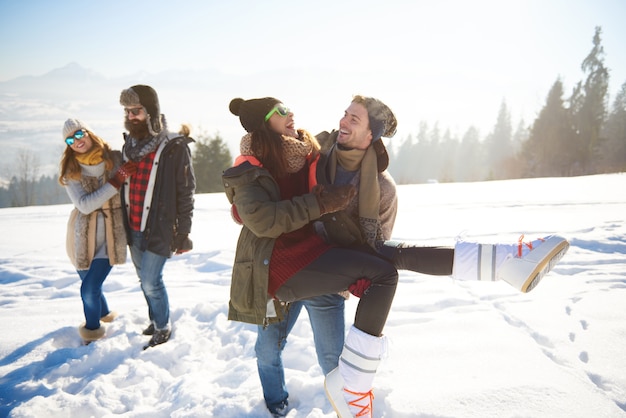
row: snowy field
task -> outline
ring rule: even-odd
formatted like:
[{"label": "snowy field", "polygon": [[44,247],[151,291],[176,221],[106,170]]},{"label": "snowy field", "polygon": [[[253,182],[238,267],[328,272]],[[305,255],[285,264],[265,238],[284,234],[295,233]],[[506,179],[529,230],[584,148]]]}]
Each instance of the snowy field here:
[{"label": "snowy field", "polygon": [[[393,238],[428,244],[452,244],[458,235],[487,242],[514,241],[522,234],[530,239],[556,232],[571,240],[570,251],[530,294],[520,294],[505,283],[462,282],[401,271],[398,291],[384,332],[390,339],[389,357],[382,362],[375,383],[374,416],[379,417],[467,417],[626,417],[626,173],[572,178],[554,178],[456,184],[399,185],[400,208]],[[70,205],[0,209],[0,417],[267,417],[254,357],[255,327],[226,320],[231,268],[239,227],[231,221],[227,200],[222,193],[197,195],[193,229],[194,251],[173,258],[166,264],[165,279],[170,298],[173,333],[169,343],[143,351],[142,329],[147,325],[147,307],[131,264],[115,267],[103,286],[110,306],[121,314],[107,329],[106,338],[82,347],[76,328],[83,321],[79,279],[65,254],[65,228]],[[284,353],[291,409],[289,417],[335,417],[324,395],[322,370],[317,366],[309,322],[304,310]],[[347,303],[347,326],[352,322],[357,300],[353,296]]]}]

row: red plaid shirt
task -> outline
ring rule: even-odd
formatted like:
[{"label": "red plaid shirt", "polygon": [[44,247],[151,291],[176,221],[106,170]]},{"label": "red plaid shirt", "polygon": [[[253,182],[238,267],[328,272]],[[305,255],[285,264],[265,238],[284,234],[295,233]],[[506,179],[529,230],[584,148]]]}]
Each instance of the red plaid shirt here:
[{"label": "red plaid shirt", "polygon": [[137,171],[130,179],[129,196],[129,225],[133,231],[141,231],[141,225],[144,202],[150,176],[151,171],[155,157],[157,151],[154,151],[139,161]]}]

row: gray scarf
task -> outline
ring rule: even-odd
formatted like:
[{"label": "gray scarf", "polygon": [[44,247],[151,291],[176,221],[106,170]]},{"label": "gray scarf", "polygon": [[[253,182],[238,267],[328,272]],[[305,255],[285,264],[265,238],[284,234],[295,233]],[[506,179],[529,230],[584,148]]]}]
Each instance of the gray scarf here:
[{"label": "gray scarf", "polygon": [[125,135],[125,153],[131,161],[137,162],[143,159],[147,155],[156,150],[161,143],[167,138],[167,133],[163,131],[162,132],[152,137],[141,140],[137,140],[129,135]]}]

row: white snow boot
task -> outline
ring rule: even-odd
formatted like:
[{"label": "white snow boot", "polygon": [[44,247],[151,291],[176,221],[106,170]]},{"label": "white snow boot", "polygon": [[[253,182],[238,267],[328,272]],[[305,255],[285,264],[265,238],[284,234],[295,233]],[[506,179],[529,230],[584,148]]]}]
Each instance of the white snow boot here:
[{"label": "white snow boot", "polygon": [[526,293],[533,289],[543,277],[547,273],[553,268],[568,250],[569,244],[565,238],[555,235],[550,236],[527,243],[522,241],[525,236],[521,235],[517,244],[481,244],[462,241],[456,242],[455,249],[453,275],[457,280],[479,280],[488,281],[503,280],[522,292]]},{"label": "white snow boot", "polygon": [[372,336],[352,326],[347,335],[342,353],[339,360],[339,365],[325,377],[325,389],[327,396],[339,418],[358,417],[372,417],[372,404],[373,400],[372,383],[379,363],[386,351],[386,338]]}]

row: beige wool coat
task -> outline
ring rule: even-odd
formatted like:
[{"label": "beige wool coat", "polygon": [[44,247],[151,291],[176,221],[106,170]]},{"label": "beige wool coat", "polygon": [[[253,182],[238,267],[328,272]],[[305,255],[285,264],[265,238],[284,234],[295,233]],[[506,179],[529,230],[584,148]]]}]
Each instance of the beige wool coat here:
[{"label": "beige wool coat", "polygon": [[[94,166],[81,166],[82,170],[81,180],[69,180],[66,189],[74,205],[67,224],[66,250],[70,260],[77,270],[84,270],[89,269],[93,258],[108,258],[111,265],[125,264],[127,255],[127,240],[123,218],[123,210],[119,190],[107,182],[111,174],[104,169],[104,162]],[[122,163],[121,153],[114,151],[114,170]]]}]

